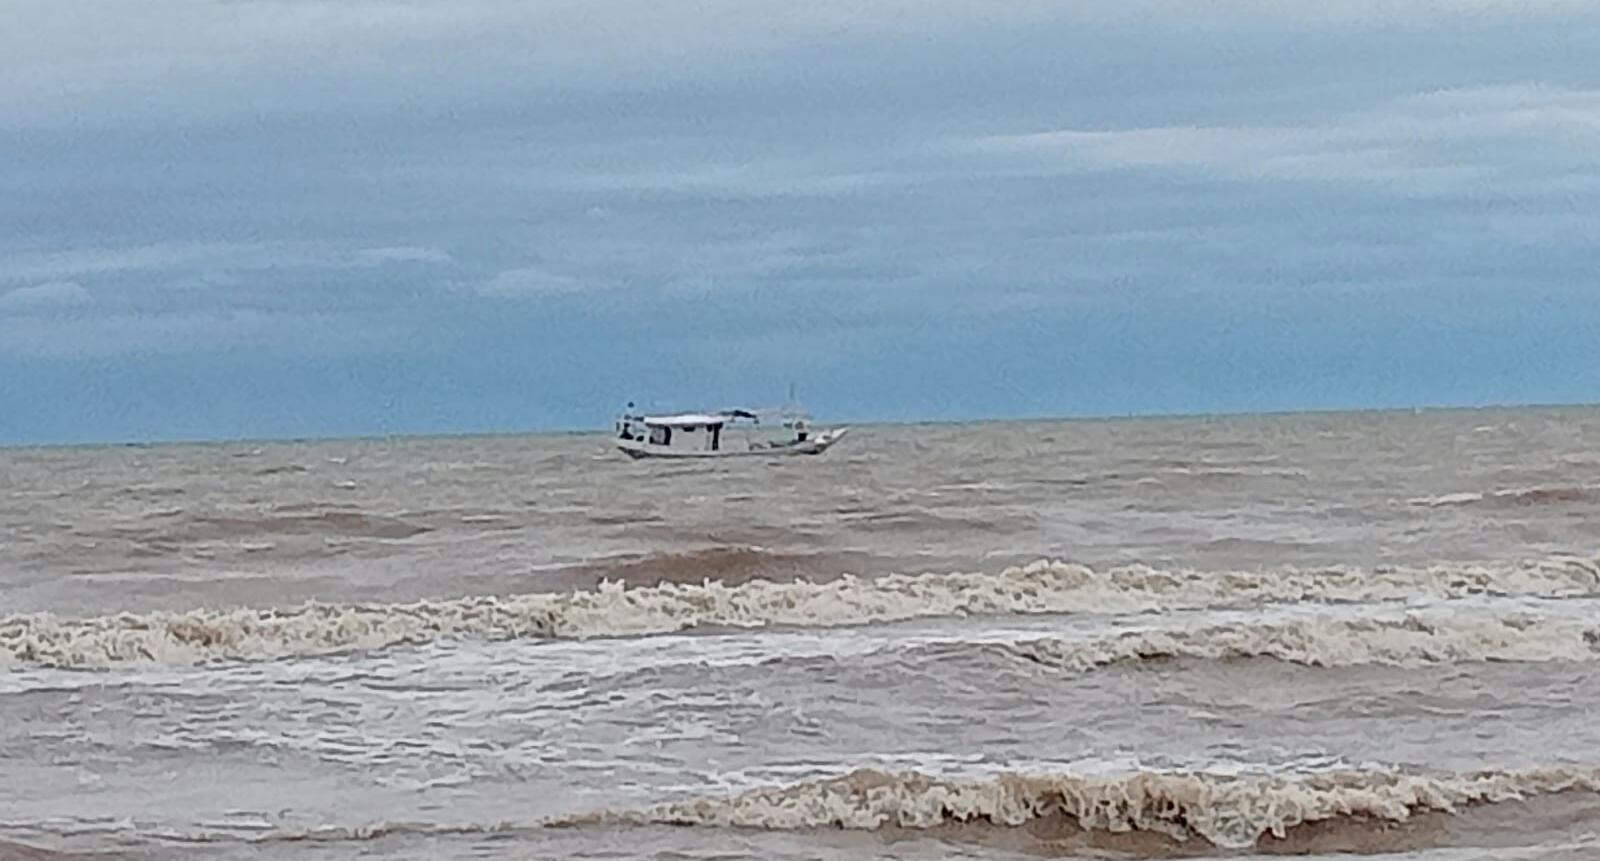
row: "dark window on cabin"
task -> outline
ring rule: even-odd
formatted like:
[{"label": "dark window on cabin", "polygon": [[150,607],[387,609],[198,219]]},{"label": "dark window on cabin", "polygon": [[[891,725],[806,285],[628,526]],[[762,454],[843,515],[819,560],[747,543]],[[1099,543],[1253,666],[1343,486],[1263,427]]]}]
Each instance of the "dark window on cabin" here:
[{"label": "dark window on cabin", "polygon": [[667,446],[671,444],[671,427],[658,426],[651,429],[651,436],[650,440],[652,444]]}]

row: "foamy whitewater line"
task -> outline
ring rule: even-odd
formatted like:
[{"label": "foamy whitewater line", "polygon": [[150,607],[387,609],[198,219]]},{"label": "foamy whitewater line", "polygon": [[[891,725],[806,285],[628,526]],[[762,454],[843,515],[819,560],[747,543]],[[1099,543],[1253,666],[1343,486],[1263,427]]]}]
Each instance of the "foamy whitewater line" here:
[{"label": "foamy whitewater line", "polygon": [[[1524,613],[1477,617],[1442,613],[1430,614],[1410,613],[1401,617],[1357,618],[1312,617],[1278,622],[1255,622],[1187,628],[1131,631],[1105,637],[1073,639],[1050,637],[1009,642],[971,644],[979,649],[1062,670],[1083,671],[1123,662],[1171,658],[1221,660],[1263,657],[1314,667],[1374,665],[1405,666],[1494,661],[1521,662],[1590,661],[1600,657],[1600,628],[1572,618],[1543,618]],[[935,644],[914,649],[923,653],[943,653],[968,648],[969,644]]]},{"label": "foamy whitewater line", "polygon": [[1584,662],[1600,660],[1600,603],[1587,600],[1554,613],[1456,606],[1401,612],[1380,607],[1304,610],[1201,624],[1173,615],[1149,616],[1150,624],[1128,629],[1052,633],[1038,629],[995,626],[928,633],[896,629],[873,636],[773,640],[769,648],[697,649],[676,652],[669,646],[593,669],[594,677],[617,679],[640,673],[658,673],[667,667],[719,668],[758,667],[769,676],[790,666],[811,667],[824,662],[876,672],[906,670],[933,672],[945,662],[984,657],[1046,667],[1066,673],[1091,671],[1116,664],[1173,659],[1218,661],[1265,658],[1317,668],[1379,665],[1405,667],[1483,662]]},{"label": "foamy whitewater line", "polygon": [[1517,565],[1443,565],[1424,568],[1283,570],[1260,572],[1214,572],[1127,567],[1098,571],[1076,564],[1039,562],[994,573],[895,575],[866,579],[847,576],[826,583],[753,581],[731,586],[718,581],[631,588],[613,581],[589,591],[427,601],[403,604],[308,604],[286,609],[244,609],[128,614],[74,619],[45,614],[0,617],[0,666],[105,667],[128,664],[192,665],[222,660],[262,660],[429,642],[443,638],[582,638],[658,634],[700,627],[837,626],[930,617],[1088,612],[1113,613],[1306,602],[1337,603],[1449,598],[1484,594],[1553,597],[1595,595],[1600,589],[1600,565],[1593,559],[1554,557]]},{"label": "foamy whitewater line", "polygon": [[842,777],[752,791],[725,799],[706,799],[663,805],[640,811],[606,811],[550,824],[572,826],[616,824],[795,830],[826,828],[874,830],[889,828],[927,829],[954,823],[981,823],[1013,827],[1044,818],[1067,817],[1084,829],[1114,832],[1144,831],[1182,840],[1198,837],[1224,849],[1247,849],[1269,834],[1282,839],[1296,826],[1339,819],[1402,822],[1429,811],[1456,814],[1471,806],[1577,791],[1600,791],[1600,770],[1590,767],[1417,776],[1375,770],[1288,777],[1147,773],[1118,777],[1084,777],[1068,775],[1008,775],[975,779],[941,779],[915,772],[892,774],[864,769]]},{"label": "foamy whitewater line", "polygon": [[637,809],[607,810],[531,822],[440,822],[390,821],[249,832],[241,829],[134,829],[124,836],[169,842],[208,843],[358,842],[400,835],[442,836],[521,833],[533,835],[553,829],[667,826],[752,829],[768,831],[926,829],[965,823],[1011,829],[1038,820],[1065,818],[1086,830],[1113,833],[1145,832],[1181,841],[1200,838],[1222,849],[1248,849],[1269,835],[1282,839],[1298,826],[1336,821],[1401,823],[1428,813],[1459,815],[1476,806],[1533,799],[1569,792],[1600,792],[1600,767],[1574,766],[1538,769],[1416,776],[1378,768],[1288,776],[1150,772],[1105,776],[1062,774],[1000,774],[986,777],[942,778],[915,771],[892,773],[866,769],[835,777],[749,791],[729,797],[692,799]]}]

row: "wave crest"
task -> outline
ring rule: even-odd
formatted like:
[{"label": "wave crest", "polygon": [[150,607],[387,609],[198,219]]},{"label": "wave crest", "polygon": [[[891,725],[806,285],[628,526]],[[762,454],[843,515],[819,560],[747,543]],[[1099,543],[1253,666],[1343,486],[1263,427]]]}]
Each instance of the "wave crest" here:
[{"label": "wave crest", "polygon": [[[1012,828],[1059,851],[1062,837],[1087,837],[1087,846],[1118,846],[1139,856],[1169,857],[1174,844],[1200,839],[1222,850],[1288,849],[1291,855],[1357,849],[1362,854],[1398,847],[1434,844],[1447,834],[1397,831],[1439,815],[1462,819],[1453,829],[1466,833],[1502,830],[1505,816],[1515,816],[1521,828],[1565,830],[1575,821],[1589,821],[1599,809],[1600,767],[1582,766],[1414,775],[1383,767],[1292,775],[1139,772],[1101,777],[1060,773],[943,777],[916,771],[893,773],[867,769],[722,797],[708,797],[527,821],[382,821],[245,831],[223,828],[137,830],[122,836],[135,843],[150,839],[165,844],[360,843],[397,836],[518,836],[536,847],[562,833],[589,829],[671,827],[801,833],[825,828],[872,832],[908,830],[1007,844]],[[1495,811],[1496,804],[1523,802],[1514,810]],[[1475,810],[1487,814],[1480,819],[1464,819]]]},{"label": "wave crest", "polygon": [[1253,606],[1301,602],[1355,602],[1493,594],[1557,597],[1596,594],[1600,571],[1595,560],[1559,557],[1518,565],[1396,568],[1367,571],[1348,569],[1209,572],[1138,566],[1101,570],[1059,562],[1039,562],[994,573],[895,575],[864,579],[846,575],[827,582],[754,580],[733,585],[717,581],[635,587],[612,581],[591,590],[384,604],[309,604],[283,609],[242,609],[125,614],[73,619],[43,613],[0,617],[0,665],[100,667],[131,663],[196,664],[222,660],[260,660],[429,642],[444,638],[578,638],[656,634],[701,627],[838,626],[929,617],[1087,612],[1120,613],[1159,609]]},{"label": "wave crest", "polygon": [[1567,792],[1600,790],[1600,774],[1593,768],[1557,768],[1521,771],[1493,771],[1464,775],[1422,776],[1373,771],[1288,777],[1147,773],[1118,777],[1010,774],[978,779],[942,779],[916,772],[894,774],[864,769],[841,777],[753,791],[725,799],[705,799],[662,805],[642,811],[609,811],[552,823],[570,826],[594,824],[668,825],[781,830],[832,828],[875,830],[890,828],[927,829],[953,824],[976,823],[1013,827],[1048,818],[1067,817],[1085,830],[1155,833],[1181,841],[1199,837],[1222,849],[1249,849],[1267,835],[1284,839],[1297,826],[1334,820],[1373,820],[1400,823],[1427,812],[1458,813],[1467,807]]},{"label": "wave crest", "polygon": [[1132,631],[1105,638],[1077,640],[1045,638],[989,646],[1005,655],[1056,669],[1086,670],[1122,662],[1174,658],[1222,660],[1264,657],[1314,667],[1373,665],[1403,666],[1463,662],[1500,661],[1536,662],[1593,660],[1600,649],[1600,631],[1571,619],[1543,619],[1524,614],[1472,618],[1451,614],[1425,615],[1412,613],[1400,618],[1310,618],[1279,622],[1215,625],[1188,629]]}]

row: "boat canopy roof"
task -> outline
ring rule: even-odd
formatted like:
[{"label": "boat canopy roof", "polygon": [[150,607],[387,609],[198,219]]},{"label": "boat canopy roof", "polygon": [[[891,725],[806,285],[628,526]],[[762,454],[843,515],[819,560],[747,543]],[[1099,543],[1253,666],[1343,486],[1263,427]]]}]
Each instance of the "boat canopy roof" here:
[{"label": "boat canopy roof", "polygon": [[645,426],[656,427],[683,428],[725,424],[741,419],[754,421],[758,423],[763,419],[781,418],[787,421],[792,421],[797,418],[805,420],[804,414],[785,410],[762,410],[731,409],[711,412],[695,412],[643,417],[639,419]]},{"label": "boat canopy roof", "polygon": [[724,424],[732,419],[749,415],[739,411],[716,413],[687,413],[659,416],[648,416],[641,419],[646,426],[678,428]]}]

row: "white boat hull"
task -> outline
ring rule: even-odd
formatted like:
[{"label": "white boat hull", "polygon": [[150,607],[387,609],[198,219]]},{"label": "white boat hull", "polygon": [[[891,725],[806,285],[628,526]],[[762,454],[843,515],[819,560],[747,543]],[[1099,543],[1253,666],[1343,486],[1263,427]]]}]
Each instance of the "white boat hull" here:
[{"label": "white boat hull", "polygon": [[760,446],[745,449],[697,450],[650,444],[640,440],[616,440],[616,444],[621,451],[636,459],[654,458],[673,459],[710,459],[740,457],[763,457],[817,455],[822,453],[839,441],[847,432],[849,428],[839,428],[824,432],[804,442],[782,443],[764,447]]}]

